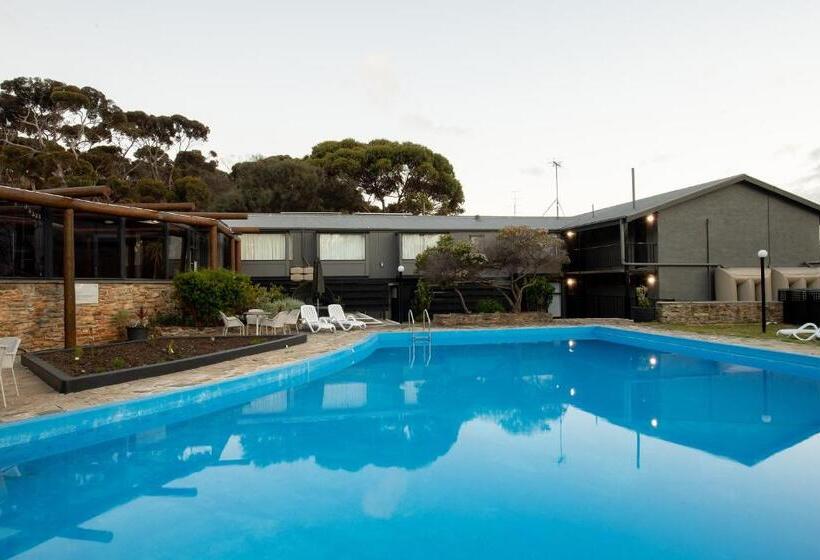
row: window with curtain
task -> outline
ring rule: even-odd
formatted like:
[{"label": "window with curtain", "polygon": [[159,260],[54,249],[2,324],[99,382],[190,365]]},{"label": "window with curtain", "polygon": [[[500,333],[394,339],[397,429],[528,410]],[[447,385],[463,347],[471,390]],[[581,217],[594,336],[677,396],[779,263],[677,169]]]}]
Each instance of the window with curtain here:
[{"label": "window with curtain", "polygon": [[319,255],[321,260],[365,260],[366,248],[366,239],[364,234],[327,234],[323,233],[319,235]]},{"label": "window with curtain", "polygon": [[261,234],[242,234],[240,238],[241,248],[241,258],[248,261],[283,260],[287,260],[287,234],[273,233],[265,233]]},{"label": "window with curtain", "polygon": [[436,245],[441,237],[441,234],[403,234],[401,240],[401,247],[402,245],[401,256],[402,260],[413,260],[422,252],[428,248]]}]

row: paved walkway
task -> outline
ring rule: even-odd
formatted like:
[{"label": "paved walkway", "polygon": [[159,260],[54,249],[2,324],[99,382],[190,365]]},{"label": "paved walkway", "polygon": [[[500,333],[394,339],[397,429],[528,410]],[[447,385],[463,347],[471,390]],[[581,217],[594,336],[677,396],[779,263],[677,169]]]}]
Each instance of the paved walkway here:
[{"label": "paved walkway", "polygon": [[[15,367],[21,395],[15,396],[7,370],[4,376],[8,405],[5,409],[0,408],[0,422],[11,422],[33,417],[127,400],[205,383],[214,382],[310,357],[353,344],[371,332],[385,332],[381,329],[375,330],[309,335],[307,343],[290,348],[249,356],[196,369],[68,394],[57,393],[35,375],[19,364]],[[625,321],[605,321],[610,325],[615,324],[622,328],[629,328],[643,332],[668,334],[688,338],[738,344],[784,351],[820,355],[820,344],[814,343],[803,345],[774,341],[721,336],[702,335],[656,327],[637,326]],[[567,321],[555,321],[554,326],[565,326],[569,324],[588,324],[581,321]]]}]

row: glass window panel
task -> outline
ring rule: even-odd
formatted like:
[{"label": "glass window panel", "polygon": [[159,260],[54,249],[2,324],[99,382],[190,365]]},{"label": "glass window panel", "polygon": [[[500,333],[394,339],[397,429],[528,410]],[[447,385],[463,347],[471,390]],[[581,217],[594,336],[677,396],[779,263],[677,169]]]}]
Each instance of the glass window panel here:
[{"label": "glass window panel", "polygon": [[365,260],[366,248],[365,234],[326,234],[324,233],[319,235],[319,254],[321,260]]},{"label": "glass window panel", "polygon": [[266,233],[262,234],[244,234],[240,236],[241,250],[241,257],[243,261],[286,260],[287,256],[287,234],[271,233]]},{"label": "glass window panel", "polygon": [[422,252],[428,248],[436,245],[441,237],[441,234],[403,234],[401,239],[402,253],[401,258],[404,260],[413,260]]}]

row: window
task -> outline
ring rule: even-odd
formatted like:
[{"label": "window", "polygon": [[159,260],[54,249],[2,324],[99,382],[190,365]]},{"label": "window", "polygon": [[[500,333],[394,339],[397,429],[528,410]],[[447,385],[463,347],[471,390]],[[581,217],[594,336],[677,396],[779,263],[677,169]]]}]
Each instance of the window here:
[{"label": "window", "polygon": [[287,260],[287,234],[266,234],[244,234],[240,236],[241,244],[241,259],[250,261],[255,260],[259,261],[264,260]]},{"label": "window", "polygon": [[365,247],[366,243],[364,234],[319,234],[319,255],[321,260],[365,260]]},{"label": "window", "polygon": [[401,238],[401,256],[402,260],[413,260],[422,252],[428,248],[435,246],[439,240],[442,234],[403,234]]}]

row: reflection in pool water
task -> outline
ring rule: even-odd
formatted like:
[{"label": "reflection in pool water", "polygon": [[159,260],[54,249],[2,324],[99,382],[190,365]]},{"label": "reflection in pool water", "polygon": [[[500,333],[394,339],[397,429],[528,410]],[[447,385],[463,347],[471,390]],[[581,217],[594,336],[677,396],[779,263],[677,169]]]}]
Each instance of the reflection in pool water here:
[{"label": "reflection in pool water", "polygon": [[497,558],[593,557],[698,558],[820,558],[816,534],[820,526],[820,440],[820,380],[594,340],[495,345],[491,344],[436,347],[432,356],[411,354],[406,347],[379,349],[358,364],[304,385],[278,390],[240,405],[175,422],[141,425],[137,432],[75,448],[65,438],[32,448],[32,456],[9,463],[0,451],[0,555],[36,558],[274,558]]}]

